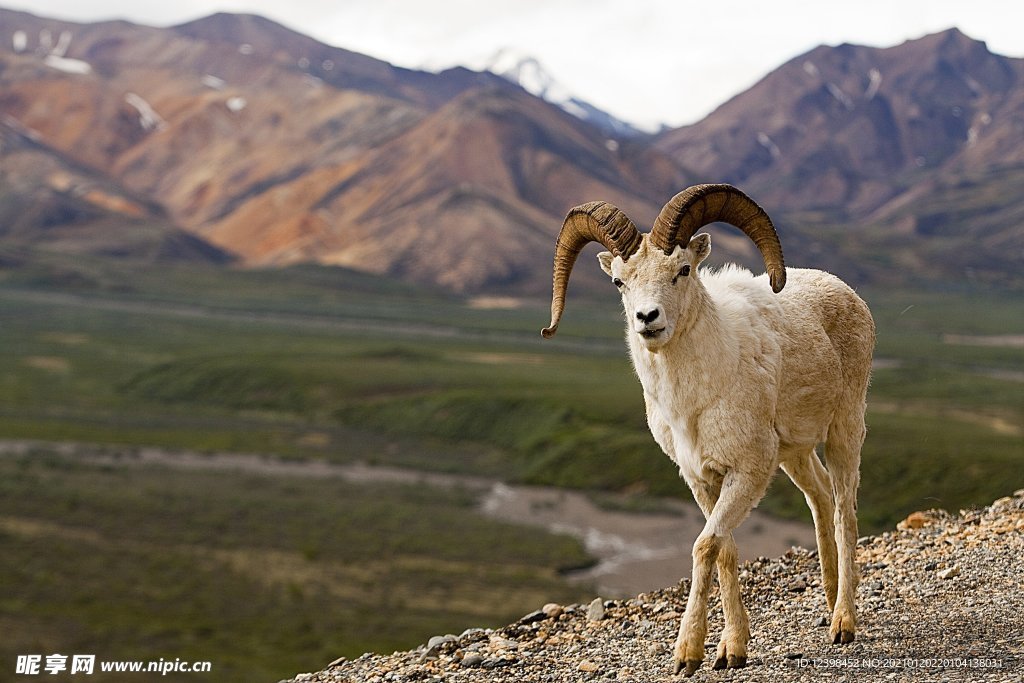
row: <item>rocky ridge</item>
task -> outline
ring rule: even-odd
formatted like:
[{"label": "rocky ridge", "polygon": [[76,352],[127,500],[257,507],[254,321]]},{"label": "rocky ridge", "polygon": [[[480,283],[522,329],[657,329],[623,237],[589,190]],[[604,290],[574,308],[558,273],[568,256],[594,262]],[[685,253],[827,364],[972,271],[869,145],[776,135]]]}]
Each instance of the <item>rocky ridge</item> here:
[{"label": "rocky ridge", "polygon": [[[815,552],[796,547],[778,559],[761,558],[741,565],[740,576],[752,631],[747,668],[714,672],[710,665],[722,626],[717,591],[712,598],[707,658],[693,681],[796,681],[829,680],[967,681],[1018,682],[1024,674],[1024,604],[1020,578],[1024,573],[1024,488],[984,508],[952,514],[939,510],[913,513],[893,531],[860,539],[857,552],[862,575],[858,591],[859,627],[856,642],[843,646],[827,643],[828,623]],[[470,628],[460,635],[436,636],[414,650],[387,655],[367,654],[353,660],[339,659],[320,672],[298,674],[288,683],[398,683],[418,681],[553,683],[573,681],[672,681],[671,651],[688,590],[686,578],[678,586],[639,595],[629,600],[595,600],[588,605],[548,605],[499,630]]]}]

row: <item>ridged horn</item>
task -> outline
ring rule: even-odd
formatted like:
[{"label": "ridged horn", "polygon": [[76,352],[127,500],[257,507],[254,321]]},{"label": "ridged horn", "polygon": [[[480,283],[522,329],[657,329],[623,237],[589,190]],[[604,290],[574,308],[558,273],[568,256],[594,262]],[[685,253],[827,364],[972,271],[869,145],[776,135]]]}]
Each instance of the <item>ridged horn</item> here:
[{"label": "ridged horn", "polygon": [[690,187],[677,194],[664,206],[656,220],[650,236],[652,244],[669,254],[677,244],[687,245],[697,230],[711,223],[721,221],[735,226],[749,236],[761,252],[773,291],[777,293],[785,286],[786,272],[780,241],[770,218],[762,208],[740,190],[728,184],[704,184]]},{"label": "ridged horn", "polygon": [[553,284],[550,325],[542,330],[542,334],[546,339],[555,335],[562,314],[569,277],[580,252],[589,242],[598,242],[613,254],[627,260],[640,246],[642,237],[634,224],[621,210],[608,202],[596,201],[580,205],[569,210],[557,239],[553,268]]}]

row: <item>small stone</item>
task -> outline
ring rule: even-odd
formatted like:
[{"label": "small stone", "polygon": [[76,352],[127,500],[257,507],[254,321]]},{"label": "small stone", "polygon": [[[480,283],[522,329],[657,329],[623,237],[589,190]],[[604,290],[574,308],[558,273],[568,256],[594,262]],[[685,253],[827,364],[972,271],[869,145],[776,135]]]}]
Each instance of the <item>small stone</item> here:
[{"label": "small stone", "polygon": [[418,662],[422,664],[439,658],[440,651],[444,645],[457,642],[457,637],[453,635],[450,634],[442,636],[434,636],[430,638],[426,646],[425,650],[419,658]]},{"label": "small stone", "polygon": [[493,649],[500,650],[514,650],[519,648],[520,643],[516,641],[500,637],[492,637],[490,644]]},{"label": "small stone", "polygon": [[788,589],[792,592],[802,593],[807,590],[807,585],[805,581],[799,579],[790,583]]},{"label": "small stone", "polygon": [[546,617],[553,619],[557,619],[563,612],[562,606],[555,603],[548,603],[543,606],[541,610]]},{"label": "small stone", "polygon": [[660,642],[654,642],[649,645],[647,649],[647,653],[649,657],[654,658],[659,656],[666,652],[667,648],[665,644]]},{"label": "small stone", "polygon": [[485,630],[480,628],[468,628],[459,635],[457,640],[464,646],[481,640],[487,637],[487,634]]},{"label": "small stone", "polygon": [[802,659],[804,655],[798,652],[789,652],[784,655],[785,659],[791,660]]},{"label": "small stone", "polygon": [[456,636],[450,634],[448,635],[440,636],[440,635],[431,637],[428,642],[427,645],[428,650],[434,648],[439,647],[447,643],[452,643],[457,641]]},{"label": "small stone", "polygon": [[339,666],[343,664],[347,661],[346,657],[342,656],[329,663],[327,666],[328,669],[333,668]]},{"label": "small stone", "polygon": [[587,617],[589,621],[599,621],[605,618],[605,608],[602,599],[599,597],[593,600],[589,605],[587,613]]},{"label": "small stone", "polygon": [[594,663],[589,660],[584,660],[579,663],[578,668],[581,671],[587,673],[595,673],[599,671],[599,667]]},{"label": "small stone", "polygon": [[912,513],[905,519],[904,524],[906,528],[917,529],[924,527],[928,521],[927,515],[924,512],[918,511]]},{"label": "small stone", "polygon": [[954,566],[937,572],[940,579],[948,579],[956,577],[960,575],[960,571],[958,567]]},{"label": "small stone", "polygon": [[825,617],[820,617],[815,624],[818,627],[824,627],[829,626],[829,620]]},{"label": "small stone", "polygon": [[543,610],[537,610],[528,614],[527,614],[520,618],[520,623],[525,624],[529,624],[538,622],[543,620],[548,617]]},{"label": "small stone", "polygon": [[924,569],[927,571],[933,571],[937,569],[938,567],[938,563],[934,561],[930,561],[925,565]]},{"label": "small stone", "polygon": [[479,667],[485,658],[478,652],[469,652],[463,657],[461,665],[464,668],[474,668]]}]

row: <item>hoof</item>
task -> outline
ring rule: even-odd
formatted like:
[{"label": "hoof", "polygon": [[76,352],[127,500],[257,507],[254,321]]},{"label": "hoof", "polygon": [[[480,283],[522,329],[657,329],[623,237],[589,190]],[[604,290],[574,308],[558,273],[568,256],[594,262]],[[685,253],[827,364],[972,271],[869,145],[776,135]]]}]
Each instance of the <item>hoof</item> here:
[{"label": "hoof", "polygon": [[854,632],[847,630],[841,630],[834,636],[833,640],[833,644],[847,644],[853,642],[855,638]]},{"label": "hoof", "polygon": [[674,673],[678,675],[681,671],[685,677],[692,677],[701,664],[701,660],[680,660],[676,659],[674,663]]},{"label": "hoof", "polygon": [[747,657],[742,655],[729,655],[727,656],[720,657],[713,663],[713,669],[718,670],[740,668],[746,667]]},{"label": "hoof", "polygon": [[851,609],[846,611],[841,611],[833,615],[829,632],[832,639],[833,644],[847,644],[853,642],[855,638],[856,626],[856,620]]}]

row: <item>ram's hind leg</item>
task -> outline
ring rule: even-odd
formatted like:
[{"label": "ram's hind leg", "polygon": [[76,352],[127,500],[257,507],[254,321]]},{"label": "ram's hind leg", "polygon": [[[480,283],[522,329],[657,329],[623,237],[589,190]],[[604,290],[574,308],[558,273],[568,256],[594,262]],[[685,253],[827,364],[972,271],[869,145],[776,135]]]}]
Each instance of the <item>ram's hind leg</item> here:
[{"label": "ram's hind leg", "polygon": [[856,629],[855,595],[859,579],[855,558],[858,531],[857,512],[857,493],[859,482],[860,451],[865,435],[863,412],[837,417],[829,429],[826,445],[826,462],[831,481],[835,505],[834,521],[838,554],[838,591],[830,629],[830,635],[834,643],[848,643],[854,640]]},{"label": "ram's hind leg", "polygon": [[833,612],[837,600],[838,564],[834,522],[834,501],[829,475],[814,450],[796,452],[790,457],[784,457],[780,466],[804,495],[812,514],[816,535],[823,585],[829,613]]},{"label": "ram's hind leg", "polygon": [[[688,677],[694,674],[704,658],[704,641],[707,634],[707,607],[712,581],[711,571],[718,563],[719,569],[726,567],[726,582],[723,588],[723,603],[733,607],[738,603],[739,593],[738,579],[734,578],[736,570],[735,544],[732,540],[732,532],[746,517],[763,495],[769,480],[762,475],[730,470],[723,478],[719,497],[693,547],[693,575],[686,607],[674,652],[674,666],[677,673],[682,669]],[[733,666],[740,666],[746,661],[736,652]],[[738,613],[727,613],[739,627]],[[744,611],[743,622],[747,618]],[[724,550],[726,557],[721,558]],[[745,657],[745,641],[743,647]]]}]

